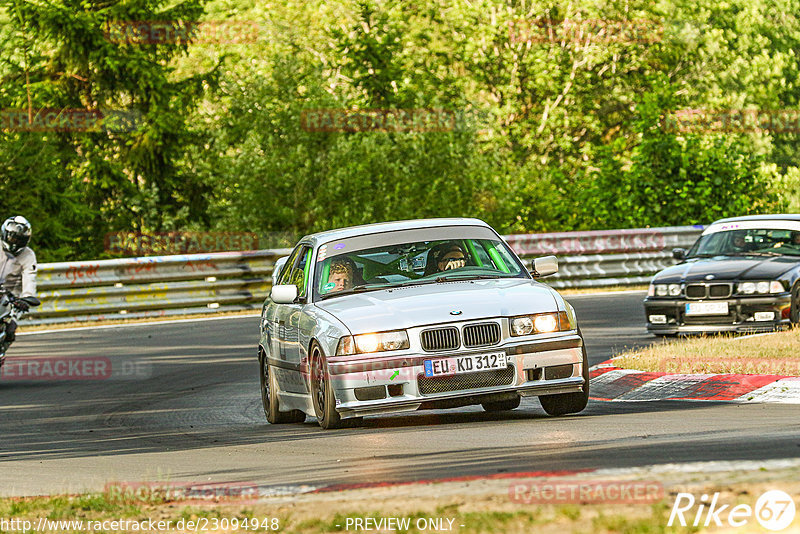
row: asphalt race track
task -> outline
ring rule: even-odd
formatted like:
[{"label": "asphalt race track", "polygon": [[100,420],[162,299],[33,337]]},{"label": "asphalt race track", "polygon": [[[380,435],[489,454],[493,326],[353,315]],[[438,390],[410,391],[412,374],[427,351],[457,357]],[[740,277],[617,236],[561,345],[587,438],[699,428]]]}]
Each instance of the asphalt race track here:
[{"label": "asphalt race track", "polygon": [[[98,489],[110,481],[168,480],[200,483],[246,481],[268,486],[408,481],[503,473],[634,466],[683,461],[800,458],[800,424],[796,406],[679,402],[612,403],[593,401],[581,415],[559,418],[546,417],[535,398],[524,399],[521,408],[506,414],[485,414],[480,407],[366,418],[361,427],[325,432],[310,418],[303,424],[272,426],[266,422],[260,403],[256,354],[257,317],[242,317],[217,320],[85,330],[21,336],[8,356],[23,358],[52,357],[89,357],[112,364],[112,378],[76,381],[29,381],[5,378],[0,383],[0,478],[3,495]],[[568,298],[577,309],[593,365],[621,349],[656,342],[643,328],[642,292]],[[131,376],[117,377],[123,366]]]}]

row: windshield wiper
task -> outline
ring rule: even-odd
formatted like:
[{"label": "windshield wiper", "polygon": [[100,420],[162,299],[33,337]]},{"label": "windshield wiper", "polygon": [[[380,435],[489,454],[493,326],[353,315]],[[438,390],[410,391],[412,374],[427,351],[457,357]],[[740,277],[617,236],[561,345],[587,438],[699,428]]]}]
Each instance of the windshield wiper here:
[{"label": "windshield wiper", "polygon": [[726,255],[733,256],[782,256],[783,254],[777,252],[771,251],[751,251],[747,252],[733,252]]},{"label": "windshield wiper", "polygon": [[391,284],[371,284],[369,285],[361,285],[353,287],[349,289],[328,293],[321,296],[321,300],[331,297],[344,295],[365,292],[373,290],[385,289],[390,288],[395,286]]},{"label": "windshield wiper", "polygon": [[503,278],[499,275],[492,275],[482,274],[478,275],[460,274],[453,274],[451,275],[446,275],[440,276],[435,278],[435,282],[440,283],[449,281],[454,280],[465,280],[488,279],[494,279]]}]

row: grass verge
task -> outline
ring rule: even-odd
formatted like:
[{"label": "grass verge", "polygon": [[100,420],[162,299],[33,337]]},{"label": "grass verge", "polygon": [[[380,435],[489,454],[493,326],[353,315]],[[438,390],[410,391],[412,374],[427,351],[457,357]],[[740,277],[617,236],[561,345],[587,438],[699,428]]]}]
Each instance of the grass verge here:
[{"label": "grass verge", "polygon": [[726,335],[707,336],[684,339],[676,339],[621,354],[612,360],[617,367],[654,372],[681,373],[722,374],[728,373],[741,374],[760,374],[794,376],[800,376],[800,327],[793,330],[749,337]]},{"label": "grass verge", "polygon": [[[632,291],[646,291],[649,287],[646,285],[633,285],[631,286],[614,286],[604,287],[582,288],[575,288],[555,289],[561,294],[565,296],[572,295],[590,294],[611,292]],[[547,283],[546,279],[542,280]]]},{"label": "grass verge", "polygon": [[[50,532],[85,532],[89,530],[112,532],[147,531],[133,526],[133,522],[160,522],[159,532],[287,532],[299,534],[364,531],[415,533],[447,531],[466,534],[501,533],[519,534],[531,532],[561,534],[565,532],[606,533],[632,533],[693,532],[690,528],[667,529],[670,496],[655,504],[593,504],[527,505],[510,502],[508,495],[433,498],[386,501],[337,496],[278,503],[186,505],[178,502],[148,503],[110,501],[104,493],[67,497],[63,496],[0,500],[0,518],[28,521],[30,525],[41,525],[42,518],[47,518]],[[380,521],[394,518],[401,526],[405,520],[406,528],[375,528]],[[373,520],[372,528],[358,528],[357,520],[362,521]],[[116,528],[112,521],[117,521],[120,528]]]}]

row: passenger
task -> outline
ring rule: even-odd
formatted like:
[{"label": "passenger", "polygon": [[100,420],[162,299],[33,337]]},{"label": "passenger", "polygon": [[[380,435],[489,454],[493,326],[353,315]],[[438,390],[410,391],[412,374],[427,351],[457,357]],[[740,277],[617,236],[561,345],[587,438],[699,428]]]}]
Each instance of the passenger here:
[{"label": "passenger", "polygon": [[352,261],[347,258],[333,259],[330,266],[329,283],[335,284],[327,293],[331,293],[349,289],[353,287],[355,276],[355,266]]}]

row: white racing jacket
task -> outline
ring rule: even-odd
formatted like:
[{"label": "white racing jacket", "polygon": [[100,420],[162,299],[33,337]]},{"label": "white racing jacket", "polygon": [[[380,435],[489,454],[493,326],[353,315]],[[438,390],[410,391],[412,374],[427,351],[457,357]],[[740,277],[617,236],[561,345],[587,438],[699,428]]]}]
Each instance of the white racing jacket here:
[{"label": "white racing jacket", "polygon": [[37,289],[36,284],[37,263],[35,254],[32,249],[25,247],[16,257],[11,255],[4,250],[0,250],[0,285],[2,285],[17,297],[36,296]]}]

